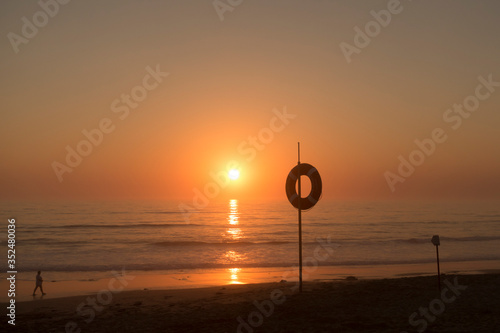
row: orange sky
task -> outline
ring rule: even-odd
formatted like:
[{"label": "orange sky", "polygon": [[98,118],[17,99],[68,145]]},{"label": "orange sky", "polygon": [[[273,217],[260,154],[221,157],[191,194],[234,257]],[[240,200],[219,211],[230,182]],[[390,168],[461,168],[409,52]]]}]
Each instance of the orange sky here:
[{"label": "orange sky", "polygon": [[[4,36],[1,57],[2,120],[0,124],[2,155],[0,186],[2,199],[91,198],[103,199],[138,198],[192,199],[196,189],[202,191],[214,181],[209,174],[223,172],[231,159],[240,164],[241,178],[222,188],[216,196],[246,198],[284,198],[284,182],[289,171],[296,163],[296,145],[302,143],[302,160],[317,167],[324,181],[323,197],[337,199],[402,198],[496,198],[500,197],[500,86],[482,87],[478,109],[465,116],[456,130],[457,118],[443,118],[447,110],[475,95],[481,78],[500,82],[500,45],[498,41],[500,5],[494,1],[403,2],[389,24],[347,60],[340,43],[355,45],[356,27],[364,28],[375,17],[369,12],[387,10],[389,1],[247,1],[219,16],[211,1],[95,1],[71,2],[58,8],[57,13],[26,42],[13,46],[9,33],[23,36],[23,16],[31,20],[41,8],[37,2],[2,2],[0,28]],[[441,128],[448,137],[402,182],[388,183],[386,171],[398,176],[399,156],[407,159],[417,147],[414,141],[428,139],[435,128]],[[82,131],[97,129],[104,120],[108,133],[94,139],[101,142],[70,171],[57,175],[53,164],[68,166],[66,148],[89,150],[82,141],[87,140]],[[292,118],[272,120],[285,110]],[[136,96],[136,102],[122,99],[126,94]]]}]

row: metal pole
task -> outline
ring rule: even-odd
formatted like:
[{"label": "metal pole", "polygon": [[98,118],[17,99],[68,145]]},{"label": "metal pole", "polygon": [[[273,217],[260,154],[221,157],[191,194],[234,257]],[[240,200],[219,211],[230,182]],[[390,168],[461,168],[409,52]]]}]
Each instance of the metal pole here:
[{"label": "metal pole", "polygon": [[299,291],[302,292],[302,240],[301,211],[301,204],[300,206],[301,198],[301,186],[300,165],[300,142],[298,142],[298,161],[299,169],[298,167],[299,172],[298,183],[298,194],[299,198],[298,207],[298,216],[299,236]]},{"label": "metal pole", "polygon": [[438,276],[438,286],[440,293],[441,291],[440,277],[440,273],[439,256],[438,245],[436,245],[437,264]]}]

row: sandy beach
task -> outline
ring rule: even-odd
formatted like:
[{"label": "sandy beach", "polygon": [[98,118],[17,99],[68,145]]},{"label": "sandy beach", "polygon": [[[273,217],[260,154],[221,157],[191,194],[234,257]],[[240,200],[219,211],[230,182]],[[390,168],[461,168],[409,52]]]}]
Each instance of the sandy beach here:
[{"label": "sandy beach", "polygon": [[442,275],[442,293],[438,291],[436,276],[365,280],[354,280],[348,279],[325,282],[305,282],[303,293],[298,293],[297,283],[291,282],[233,285],[205,288],[169,290],[146,290],[128,291],[20,302],[16,303],[16,327],[8,325],[6,318],[1,322],[2,331],[35,332],[424,332],[500,332],[500,276],[499,272],[492,274],[462,275]]}]

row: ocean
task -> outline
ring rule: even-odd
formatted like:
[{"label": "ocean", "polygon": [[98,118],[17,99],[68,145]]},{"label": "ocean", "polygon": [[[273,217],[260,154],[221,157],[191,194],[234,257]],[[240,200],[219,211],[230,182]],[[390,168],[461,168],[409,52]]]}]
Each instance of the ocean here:
[{"label": "ocean", "polygon": [[[179,201],[89,202],[65,202],[1,203],[5,219],[1,241],[2,248],[7,249],[7,218],[16,218],[16,265],[21,279],[32,280],[36,270],[51,272],[52,279],[61,279],[75,274],[90,279],[103,277],[103,272],[125,268],[129,271],[143,272],[160,271],[181,271],[193,269],[229,269],[275,267],[290,267],[298,265],[298,235],[297,212],[287,201],[261,202],[236,200],[213,203],[187,218],[179,209]],[[314,258],[320,242],[328,244],[333,251],[322,253],[322,260],[316,260],[316,265],[338,267],[361,266],[372,267],[388,265],[435,263],[436,253],[430,237],[439,234],[441,241],[439,249],[441,262],[491,262],[500,260],[500,206],[496,203],[351,202],[339,202],[322,200],[312,209],[302,213],[303,235],[303,258]],[[0,267],[2,272],[8,271],[6,260],[1,260]]]}]

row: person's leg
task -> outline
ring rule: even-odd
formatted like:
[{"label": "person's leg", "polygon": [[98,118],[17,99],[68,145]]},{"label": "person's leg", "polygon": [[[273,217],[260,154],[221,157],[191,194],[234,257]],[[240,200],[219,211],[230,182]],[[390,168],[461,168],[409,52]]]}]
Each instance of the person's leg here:
[{"label": "person's leg", "polygon": [[42,295],[46,295],[45,294],[43,290],[43,286],[41,284],[40,289],[42,293]]},{"label": "person's leg", "polygon": [[37,288],[38,290],[38,286],[36,286],[33,292],[33,295],[37,294],[36,293]]}]

